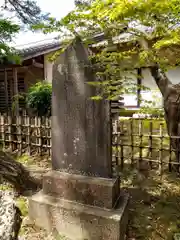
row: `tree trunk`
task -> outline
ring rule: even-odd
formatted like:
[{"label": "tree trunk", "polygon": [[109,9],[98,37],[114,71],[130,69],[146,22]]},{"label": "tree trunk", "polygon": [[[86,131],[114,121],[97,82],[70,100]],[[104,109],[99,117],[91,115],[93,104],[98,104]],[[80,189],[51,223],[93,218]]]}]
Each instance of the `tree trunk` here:
[{"label": "tree trunk", "polygon": [[0,151],[0,175],[3,179],[11,184],[12,184],[16,191],[19,195],[26,196],[29,194],[31,194],[41,189],[42,188],[42,184],[41,181],[31,176],[29,171],[20,163],[16,161],[10,156],[6,153],[2,151]]},{"label": "tree trunk", "polygon": [[[162,72],[158,66],[155,66],[150,68],[152,76],[153,76],[160,91],[161,91],[164,101],[165,121],[166,119],[167,128],[169,136],[172,136],[171,140],[170,138],[172,149],[175,151],[176,155],[177,162],[180,163],[180,139],[173,137],[180,137],[180,84],[174,85],[170,82],[166,75]],[[179,167],[177,164],[177,169],[179,172]]]}]

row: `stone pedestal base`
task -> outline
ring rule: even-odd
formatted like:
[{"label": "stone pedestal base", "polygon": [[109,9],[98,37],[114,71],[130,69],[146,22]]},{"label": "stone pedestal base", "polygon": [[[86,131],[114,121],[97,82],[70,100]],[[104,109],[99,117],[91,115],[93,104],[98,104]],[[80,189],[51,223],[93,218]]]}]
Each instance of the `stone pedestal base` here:
[{"label": "stone pedestal base", "polygon": [[[120,194],[116,200],[115,198],[118,192],[118,187],[119,180],[112,179],[92,178],[75,175],[67,174],[56,172],[56,174],[49,173],[44,177],[43,190],[33,196],[29,200],[29,213],[30,219],[34,221],[36,225],[46,229],[50,232],[58,233],[59,235],[63,235],[72,240],[122,240],[124,239],[128,218],[128,195]],[[68,189],[66,192],[64,188],[65,185]],[[54,181],[59,177],[59,181]],[[89,201],[85,200],[89,196]],[[116,201],[115,207],[111,207],[115,203]],[[100,196],[102,196],[101,202],[100,200]],[[60,184],[59,188],[56,187]]]},{"label": "stone pedestal base", "polygon": [[30,199],[29,204],[29,209],[30,219],[34,221],[36,225],[46,229],[50,232],[54,231],[53,232],[61,234],[67,237],[72,240],[123,240],[125,235],[126,228],[128,219],[128,211],[127,207],[128,203],[128,196],[121,196],[119,200],[119,206],[114,210],[110,210],[98,208],[99,207],[90,206],[52,197],[53,196],[44,195],[41,191]]}]

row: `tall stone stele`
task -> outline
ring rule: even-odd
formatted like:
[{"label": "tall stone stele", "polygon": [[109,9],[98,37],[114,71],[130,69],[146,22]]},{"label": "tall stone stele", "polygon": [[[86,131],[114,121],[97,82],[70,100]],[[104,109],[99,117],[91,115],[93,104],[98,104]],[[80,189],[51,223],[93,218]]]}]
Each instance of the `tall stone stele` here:
[{"label": "tall stone stele", "polygon": [[128,197],[120,192],[120,179],[112,177],[111,158],[111,129],[110,104],[108,100],[94,101],[90,98],[96,94],[96,88],[87,83],[96,80],[90,64],[87,51],[80,39],[76,38],[57,59],[53,68],[52,120],[52,170],[43,177],[43,187],[42,191],[33,196],[29,202],[29,213],[30,217],[35,223],[51,232],[64,235],[69,239],[74,240],[119,240],[124,238],[127,222],[127,211]]}]

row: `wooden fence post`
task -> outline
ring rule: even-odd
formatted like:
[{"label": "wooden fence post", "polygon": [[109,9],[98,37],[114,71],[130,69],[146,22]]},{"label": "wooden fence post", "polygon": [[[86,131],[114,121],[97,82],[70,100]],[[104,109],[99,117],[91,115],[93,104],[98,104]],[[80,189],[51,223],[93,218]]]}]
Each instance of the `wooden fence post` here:
[{"label": "wooden fence post", "polygon": [[160,123],[160,141],[159,156],[159,174],[162,175],[163,169],[163,160],[162,156],[163,146],[163,132],[162,123]]},{"label": "wooden fence post", "polygon": [[131,140],[131,153],[132,151],[131,158],[131,164],[133,167],[134,161],[134,138],[133,133],[134,135],[133,128],[133,119],[132,117],[130,124],[130,130],[131,134],[130,132]]},{"label": "wooden fence post", "polygon": [[43,128],[42,127],[42,117],[39,117],[38,120],[38,127],[39,137],[38,135],[39,139],[39,152],[40,156],[42,156],[43,148],[42,133]]},{"label": "wooden fence post", "polygon": [[51,119],[47,119],[48,127],[46,129],[48,128],[47,140],[48,146],[48,151],[50,157],[52,154],[52,145],[51,130]]},{"label": "wooden fence post", "polygon": [[153,123],[154,122],[150,121],[149,130],[149,157],[150,159],[149,163],[151,170],[153,165],[152,158],[152,152],[153,148],[152,143],[153,127]]},{"label": "wooden fence post", "polygon": [[119,161],[118,154],[119,151],[118,146],[119,135],[118,130],[118,120],[115,120],[115,132],[114,130],[115,138],[115,165],[118,166],[118,159]]},{"label": "wooden fence post", "polygon": [[9,148],[11,152],[13,151],[13,147],[12,134],[12,118],[9,114],[7,117],[8,134]]},{"label": "wooden fence post", "polygon": [[22,139],[22,118],[23,117],[19,116],[17,118],[17,130],[18,128],[17,136],[18,146],[19,150],[18,148],[20,155],[22,155],[22,144],[23,146]]},{"label": "wooden fence post", "polygon": [[26,124],[27,128],[27,133],[26,138],[27,136],[27,151],[30,157],[31,153],[31,143],[30,134],[31,130],[30,126],[31,122],[30,124],[30,118],[27,114],[26,118],[27,122],[26,121],[27,125]]},{"label": "wooden fence post", "polygon": [[[125,168],[124,167],[124,146],[121,138],[120,141],[120,153],[121,165],[121,169]],[[121,125],[122,127],[121,133],[125,132],[124,131],[124,123],[123,121]]]},{"label": "wooden fence post", "polygon": [[169,172],[172,172],[172,152],[171,139],[171,135],[169,135],[169,155],[170,153],[169,158],[168,168]]},{"label": "wooden fence post", "polygon": [[141,167],[142,159],[142,153],[143,143],[142,145],[143,141],[142,126],[142,121],[140,118],[138,126],[139,134],[140,143],[139,146],[139,154],[138,169],[142,168]]},{"label": "wooden fence post", "polygon": [[0,121],[1,133],[1,137],[2,147],[4,150],[5,146],[5,127],[4,118],[3,114],[0,114]]}]

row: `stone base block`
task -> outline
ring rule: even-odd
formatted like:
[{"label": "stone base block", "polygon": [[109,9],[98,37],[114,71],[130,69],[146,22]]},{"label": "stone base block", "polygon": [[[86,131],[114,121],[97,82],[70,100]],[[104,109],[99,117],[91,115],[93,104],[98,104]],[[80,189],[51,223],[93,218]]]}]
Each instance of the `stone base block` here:
[{"label": "stone base block", "polygon": [[104,208],[112,209],[116,206],[117,200],[120,194],[120,178],[108,178],[92,177],[80,175],[66,173],[58,171],[50,171],[44,175],[43,180],[43,193],[46,195],[50,195],[55,197],[60,198],[66,199],[70,201],[74,201],[80,203],[99,207]]},{"label": "stone base block", "polygon": [[30,198],[29,203],[29,213],[30,219],[34,221],[36,225],[46,229],[50,232],[54,231],[53,232],[61,234],[72,240],[123,240],[125,235],[126,228],[128,219],[128,195],[121,195],[119,199],[119,203],[117,208],[112,210],[104,209],[98,207],[81,204],[73,201],[69,201],[64,199],[61,199],[46,195],[42,192],[40,192]]}]

